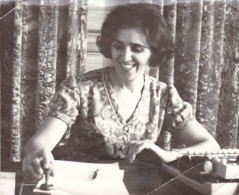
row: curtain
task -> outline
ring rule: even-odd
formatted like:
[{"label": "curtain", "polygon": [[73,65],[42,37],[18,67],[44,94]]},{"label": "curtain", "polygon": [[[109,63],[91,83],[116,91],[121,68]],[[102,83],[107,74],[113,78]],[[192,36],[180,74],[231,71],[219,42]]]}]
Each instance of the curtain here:
[{"label": "curtain", "polygon": [[166,83],[174,84],[182,98],[193,106],[194,112],[197,119],[216,139],[222,148],[233,148],[238,147],[239,97],[239,2],[235,0],[132,0],[104,0],[100,1],[94,0],[9,0],[0,2],[0,27],[1,99],[1,113],[0,117],[1,131],[1,155],[2,161],[22,161],[22,147],[37,129],[47,114],[49,103],[61,81],[70,75],[79,76],[92,69],[109,65],[109,60],[103,58],[99,53],[94,41],[100,32],[100,28],[106,14],[116,5],[128,3],[146,2],[160,5],[160,10],[168,22],[174,40],[176,44],[176,53],[174,58],[162,64],[159,61],[159,68],[150,69],[148,73]]}]

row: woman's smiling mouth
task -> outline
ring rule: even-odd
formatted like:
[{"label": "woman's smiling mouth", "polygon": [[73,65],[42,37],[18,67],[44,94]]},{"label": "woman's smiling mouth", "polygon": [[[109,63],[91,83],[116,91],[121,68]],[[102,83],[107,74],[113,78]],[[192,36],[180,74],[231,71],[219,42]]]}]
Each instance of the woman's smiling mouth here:
[{"label": "woman's smiling mouth", "polygon": [[128,70],[134,67],[136,65],[132,63],[120,63],[120,67],[125,70]]}]

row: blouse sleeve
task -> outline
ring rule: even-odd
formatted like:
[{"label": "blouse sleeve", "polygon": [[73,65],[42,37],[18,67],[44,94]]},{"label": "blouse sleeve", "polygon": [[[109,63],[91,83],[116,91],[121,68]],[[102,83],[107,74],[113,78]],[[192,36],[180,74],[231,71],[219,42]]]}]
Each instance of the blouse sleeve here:
[{"label": "blouse sleeve", "polygon": [[187,125],[189,121],[194,120],[195,120],[195,117],[193,115],[192,106],[188,103],[183,101],[180,97],[177,91],[174,86],[168,86],[167,92],[168,94],[168,100],[166,110],[166,123],[171,123],[167,125],[169,128],[169,125],[173,128],[168,130],[170,131],[173,131],[182,129]]},{"label": "blouse sleeve", "polygon": [[78,110],[79,105],[80,107],[80,93],[76,81],[73,77],[69,77],[69,78],[63,81],[60,85],[60,89],[58,90],[50,103],[50,111],[48,115],[51,116],[58,118],[65,122],[68,126],[69,127],[71,127],[79,113]]}]

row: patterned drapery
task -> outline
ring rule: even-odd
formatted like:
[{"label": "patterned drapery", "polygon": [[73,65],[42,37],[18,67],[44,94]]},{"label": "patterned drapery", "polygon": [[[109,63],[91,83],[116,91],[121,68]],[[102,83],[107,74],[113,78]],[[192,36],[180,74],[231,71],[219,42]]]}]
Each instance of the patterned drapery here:
[{"label": "patterned drapery", "polygon": [[95,44],[95,39],[99,32],[100,27],[105,15],[114,6],[120,4],[142,2],[156,3],[160,5],[160,10],[165,17],[171,29],[171,32],[176,44],[176,54],[173,59],[160,65],[160,69],[151,69],[148,73],[167,83],[174,83],[182,98],[192,104],[197,119],[217,140],[222,147],[238,148],[239,96],[239,1],[235,0],[122,0],[39,0],[7,0],[0,2],[0,36],[1,90],[1,156],[3,161],[21,161],[22,155],[22,147],[44,119],[48,111],[48,104],[60,82],[69,75],[79,75],[94,68],[98,68],[109,64],[109,60],[103,58],[99,53]]}]

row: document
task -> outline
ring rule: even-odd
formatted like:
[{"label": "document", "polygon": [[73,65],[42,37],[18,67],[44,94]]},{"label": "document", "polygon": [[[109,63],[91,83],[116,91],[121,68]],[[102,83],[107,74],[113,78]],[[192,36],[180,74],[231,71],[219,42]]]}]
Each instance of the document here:
[{"label": "document", "polygon": [[49,191],[40,190],[40,186],[45,183],[45,178],[39,181],[33,192],[49,193],[53,195],[94,195],[101,194],[108,195],[106,194],[113,195],[111,194],[118,195],[124,195],[129,194],[123,182],[124,171],[119,169],[118,163],[103,164],[101,163],[87,163],[67,161],[54,161],[54,170],[55,176],[49,178],[49,184],[53,184],[53,190]]},{"label": "document", "polygon": [[16,174],[12,172],[0,172],[0,194],[3,195],[14,195],[15,193],[15,188],[16,182],[15,177],[16,179]]}]

